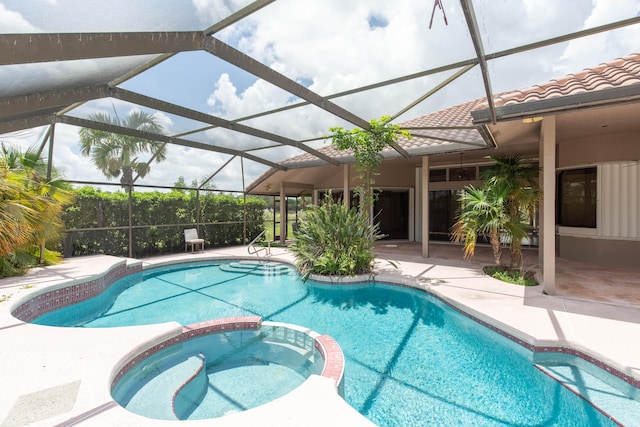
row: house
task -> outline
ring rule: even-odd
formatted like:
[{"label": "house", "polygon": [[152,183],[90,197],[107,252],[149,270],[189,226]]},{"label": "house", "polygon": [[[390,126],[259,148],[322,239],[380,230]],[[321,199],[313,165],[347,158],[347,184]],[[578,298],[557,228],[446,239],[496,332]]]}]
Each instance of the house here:
[{"label": "house", "polygon": [[[384,233],[392,238],[422,242],[423,255],[428,256],[429,240],[446,240],[455,215],[458,194],[467,185],[480,185],[479,175],[483,167],[491,166],[486,156],[499,153],[515,153],[538,163],[541,169],[540,180],[543,196],[540,206],[537,235],[532,237],[532,243],[538,244],[542,280],[546,293],[555,294],[555,256],[604,265],[640,265],[640,53],[631,55],[531,87],[495,95],[491,103],[486,98],[468,102],[401,123],[415,137],[399,140],[399,150],[386,149],[375,185],[382,191],[374,209]],[[271,169],[247,188],[252,194],[279,194],[281,202],[288,196],[312,195],[316,201],[320,194],[329,190],[349,196],[354,187],[358,185],[349,153],[339,152],[332,147],[325,147],[321,152],[346,164],[335,166],[321,165],[317,158],[307,154],[285,160],[288,171]]]}]

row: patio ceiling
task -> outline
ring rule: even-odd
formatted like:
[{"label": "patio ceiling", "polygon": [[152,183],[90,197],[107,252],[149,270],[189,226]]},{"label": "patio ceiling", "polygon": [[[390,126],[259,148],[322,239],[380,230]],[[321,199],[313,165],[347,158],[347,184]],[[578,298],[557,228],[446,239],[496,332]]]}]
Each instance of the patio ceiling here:
[{"label": "patio ceiling", "polygon": [[[242,43],[227,34],[224,41],[218,34],[236,29],[268,8],[288,6],[286,0],[258,0],[230,10],[226,16],[212,20],[203,28],[201,16],[197,17],[191,5],[177,6],[168,2],[139,1],[111,12],[108,20],[92,21],[82,16],[82,2],[60,1],[58,7],[70,17],[68,21],[44,20],[38,27],[19,32],[0,34],[0,136],[45,126],[60,125],[91,128],[151,139],[192,150],[191,156],[204,152],[219,153],[226,162],[223,167],[239,167],[232,159],[240,158],[260,165],[253,178],[270,169],[283,171],[298,167],[352,163],[353,157],[327,148],[327,137],[315,131],[303,136],[290,130],[286,113],[297,112],[311,123],[329,123],[333,126],[368,128],[369,120],[378,116],[364,116],[357,99],[365,94],[396,91],[404,84],[428,78],[431,85],[419,93],[410,91],[400,104],[379,109],[412,133],[413,138],[385,152],[385,157],[402,159],[429,154],[458,152],[487,147],[477,123],[472,123],[470,115],[458,117],[443,115],[438,121],[429,123],[420,120],[427,102],[436,94],[440,95],[465,76],[475,73],[479,97],[487,99],[484,123],[494,124],[501,119],[500,108],[494,105],[493,87],[496,81],[489,63],[533,51],[538,51],[573,40],[640,24],[640,17],[634,16],[600,25],[493,51],[487,51],[487,26],[492,25],[475,8],[472,0],[447,3],[447,13],[459,14],[461,24],[455,31],[466,31],[466,46],[456,47],[469,55],[443,65],[435,58],[431,66],[418,70],[407,67],[407,73],[326,93],[315,92],[311,83],[288,75],[272,63],[262,62],[245,53]],[[183,66],[208,68],[214,76],[233,70],[269,85],[286,94],[286,102],[242,116],[226,117],[185,101],[178,92],[190,84],[176,76],[175,83],[154,92],[133,90],[136,79],[169,64],[178,68],[179,60],[196,58]],[[124,106],[167,115],[176,126],[173,133],[155,134],[97,122],[90,118],[101,100],[110,102],[116,115]],[[53,136],[42,141],[55,153]],[[281,14],[282,25],[287,26],[287,15]],[[213,164],[209,173],[220,172]],[[351,13],[346,4],[343,13]],[[369,64],[359,64],[364,70]]]}]

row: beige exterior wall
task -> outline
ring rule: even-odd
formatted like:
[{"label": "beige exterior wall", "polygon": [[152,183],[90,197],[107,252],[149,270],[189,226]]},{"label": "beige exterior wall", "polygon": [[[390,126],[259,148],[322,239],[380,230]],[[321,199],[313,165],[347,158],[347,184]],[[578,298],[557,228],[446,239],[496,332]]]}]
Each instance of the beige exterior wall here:
[{"label": "beige exterior wall", "polygon": [[557,243],[558,256],[562,258],[571,259],[601,265],[619,265],[638,266],[640,254],[640,241],[618,240],[598,239],[567,236],[559,236]]},{"label": "beige exterior wall", "polygon": [[557,253],[559,257],[607,265],[632,265],[637,266],[640,261],[640,163],[640,144],[637,139],[637,134],[629,133],[610,134],[606,138],[600,137],[589,138],[576,141],[563,141],[558,147],[558,168],[563,169],[586,166],[598,166],[598,194],[597,229],[589,229],[566,227],[558,227]]},{"label": "beige exterior wall", "polygon": [[[375,178],[375,187],[384,188],[414,188],[415,184],[416,170],[416,165],[413,163],[392,162],[383,164],[379,168],[380,175]],[[319,182],[314,182],[317,189],[342,189],[344,184],[343,179],[343,173],[342,169],[335,168],[335,173],[330,174],[329,178]],[[361,181],[357,178],[358,174],[353,165],[349,165],[350,174],[353,178],[350,182],[350,189],[355,188]]]},{"label": "beige exterior wall", "polygon": [[619,133],[617,134],[611,134],[604,137],[598,137],[569,141],[562,141],[558,147],[558,162],[557,167],[561,169],[573,166],[594,165],[598,163],[617,161],[640,160],[640,144],[637,133]]}]

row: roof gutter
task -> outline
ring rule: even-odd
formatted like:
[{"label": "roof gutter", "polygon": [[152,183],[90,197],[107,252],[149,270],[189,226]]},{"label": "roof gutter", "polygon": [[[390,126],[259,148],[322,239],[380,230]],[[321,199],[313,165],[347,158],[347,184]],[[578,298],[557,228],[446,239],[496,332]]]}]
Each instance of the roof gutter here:
[{"label": "roof gutter", "polygon": [[[497,122],[521,119],[544,115],[563,113],[596,107],[622,104],[636,102],[640,102],[640,84],[631,85],[600,90],[595,92],[588,92],[541,100],[507,105],[495,108]],[[471,112],[474,125],[487,125],[493,122],[492,114],[489,108]]]},{"label": "roof gutter", "polygon": [[497,148],[497,144],[493,135],[488,126],[489,125],[482,125],[477,127],[477,130],[489,148]]}]

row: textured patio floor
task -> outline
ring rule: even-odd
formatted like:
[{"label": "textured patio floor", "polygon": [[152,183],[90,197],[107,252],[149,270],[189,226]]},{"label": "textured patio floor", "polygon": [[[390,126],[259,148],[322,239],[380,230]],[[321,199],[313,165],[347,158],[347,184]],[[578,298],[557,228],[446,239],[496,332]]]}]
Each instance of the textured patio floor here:
[{"label": "textured patio floor", "polygon": [[[523,287],[506,284],[488,277],[480,271],[486,255],[480,251],[474,263],[460,261],[460,247],[432,244],[431,258],[421,258],[418,244],[383,242],[375,249],[380,257],[377,267],[381,278],[389,277],[417,283],[457,307],[531,344],[570,346],[597,358],[640,380],[640,306],[634,306],[637,296],[627,295],[640,286],[635,269],[571,269],[561,261],[558,265],[558,288],[569,295],[557,296],[543,295],[541,286]],[[106,256],[95,256],[70,259],[57,266],[34,270],[26,277],[0,280],[0,295],[11,296],[0,304],[0,403],[0,426],[108,425],[113,426],[152,425],[176,425],[174,421],[154,421],[130,413],[111,401],[108,387],[114,367],[125,357],[152,337],[171,333],[181,326],[175,323],[108,329],[56,328],[23,323],[10,315],[11,309],[19,300],[50,285],[100,273],[122,259]],[[218,419],[192,422],[188,425],[230,426],[247,425],[280,426],[372,425],[338,396],[332,383],[316,377],[293,393],[262,407]],[[149,266],[173,259],[195,259],[213,257],[247,256],[246,247],[240,247],[140,260],[129,260]],[[604,303],[582,300],[570,294],[581,291],[580,286],[594,289],[593,297],[586,292],[579,296],[598,300],[600,292],[619,295]],[[621,292],[602,292],[604,282],[615,288],[616,280],[621,280],[628,288]],[[292,261],[291,256],[285,249],[273,248],[274,258]],[[394,268],[383,259],[393,259],[400,268]],[[527,253],[528,259],[535,259],[535,253]]]}]

